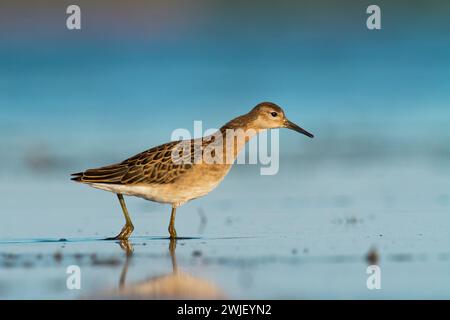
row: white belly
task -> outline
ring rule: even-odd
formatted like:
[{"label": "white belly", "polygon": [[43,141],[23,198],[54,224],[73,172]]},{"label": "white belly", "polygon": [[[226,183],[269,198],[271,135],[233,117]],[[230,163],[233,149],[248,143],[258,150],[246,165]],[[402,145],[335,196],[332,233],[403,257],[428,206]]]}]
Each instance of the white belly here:
[{"label": "white belly", "polygon": [[189,189],[185,188],[177,188],[172,184],[152,186],[153,185],[128,185],[112,184],[94,183],[89,185],[95,188],[119,194],[139,197],[148,200],[163,203],[174,204],[178,206],[188,201],[205,195],[217,186],[217,184],[213,185],[198,187],[193,186]]},{"label": "white belly", "polygon": [[121,194],[129,196],[134,196],[157,202],[164,203],[175,203],[171,200],[175,200],[171,197],[167,193],[163,192],[165,188],[160,186],[156,187],[149,185],[132,185],[110,184],[98,183],[88,184],[95,188],[103,190],[112,192],[117,194]]},{"label": "white belly", "polygon": [[215,188],[220,183],[231,167],[231,166],[219,167],[220,170],[212,170],[200,171],[201,174],[192,171],[173,183],[161,184],[146,184],[126,185],[118,184],[90,183],[89,185],[96,188],[123,195],[134,196],[161,203],[165,203],[174,204],[178,206],[190,200],[198,198],[207,194]]}]

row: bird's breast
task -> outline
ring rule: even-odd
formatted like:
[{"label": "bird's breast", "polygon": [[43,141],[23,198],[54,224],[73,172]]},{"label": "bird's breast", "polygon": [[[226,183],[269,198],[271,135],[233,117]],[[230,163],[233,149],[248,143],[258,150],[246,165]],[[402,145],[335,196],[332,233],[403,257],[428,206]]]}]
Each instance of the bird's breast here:
[{"label": "bird's breast", "polygon": [[188,172],[173,183],[173,193],[178,195],[177,196],[185,202],[205,195],[214,189],[225,177],[231,168],[232,164],[197,164]]}]

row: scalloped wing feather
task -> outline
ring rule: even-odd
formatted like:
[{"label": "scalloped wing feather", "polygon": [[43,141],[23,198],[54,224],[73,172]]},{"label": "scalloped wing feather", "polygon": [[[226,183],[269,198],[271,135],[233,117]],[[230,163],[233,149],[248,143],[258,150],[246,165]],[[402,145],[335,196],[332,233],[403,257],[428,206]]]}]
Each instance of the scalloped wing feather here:
[{"label": "scalloped wing feather", "polygon": [[[150,184],[154,183],[159,184],[164,184],[173,182],[193,166],[191,162],[182,161],[174,162],[172,158],[172,152],[174,147],[178,145],[181,141],[174,141],[153,148],[138,154],[119,163],[94,169],[89,169],[83,172],[73,174],[72,180],[84,183],[126,184],[140,184],[138,183]],[[187,156],[193,159],[195,151],[193,147],[193,142],[189,153],[181,156],[185,161]]]}]

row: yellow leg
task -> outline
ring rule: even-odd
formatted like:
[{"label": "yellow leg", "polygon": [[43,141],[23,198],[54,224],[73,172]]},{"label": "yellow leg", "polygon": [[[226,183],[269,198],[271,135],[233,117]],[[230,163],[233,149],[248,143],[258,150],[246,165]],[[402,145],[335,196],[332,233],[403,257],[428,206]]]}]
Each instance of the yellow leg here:
[{"label": "yellow leg", "polygon": [[126,207],[124,199],[122,195],[123,194],[117,194],[117,196],[121,205],[126,222],[121,231],[118,235],[112,238],[108,238],[108,240],[127,240],[133,231],[134,227],[131,220]]},{"label": "yellow leg", "polygon": [[176,239],[177,237],[177,235],[175,227],[175,221],[176,211],[176,207],[174,204],[172,207],[170,222],[168,229],[170,236],[171,239]]}]

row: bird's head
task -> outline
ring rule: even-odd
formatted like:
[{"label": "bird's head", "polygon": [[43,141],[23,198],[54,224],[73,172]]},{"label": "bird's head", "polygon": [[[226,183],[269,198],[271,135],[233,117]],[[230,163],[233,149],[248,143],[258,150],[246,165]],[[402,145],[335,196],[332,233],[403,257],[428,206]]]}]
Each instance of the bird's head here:
[{"label": "bird's head", "polygon": [[269,129],[276,128],[287,128],[296,131],[305,135],[313,139],[314,135],[310,133],[289,120],[287,118],[282,108],[275,104],[270,102],[262,102],[255,106],[249,113],[253,119],[252,123],[252,127],[259,130]]}]

